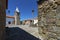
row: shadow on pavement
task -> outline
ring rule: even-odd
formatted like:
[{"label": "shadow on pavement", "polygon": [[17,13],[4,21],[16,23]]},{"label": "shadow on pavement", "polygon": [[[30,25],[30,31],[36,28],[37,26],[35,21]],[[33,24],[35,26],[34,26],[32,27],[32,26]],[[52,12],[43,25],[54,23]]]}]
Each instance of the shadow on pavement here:
[{"label": "shadow on pavement", "polygon": [[6,40],[41,40],[37,38],[25,31],[20,28],[16,27],[8,28],[6,27],[5,31],[6,29]]}]

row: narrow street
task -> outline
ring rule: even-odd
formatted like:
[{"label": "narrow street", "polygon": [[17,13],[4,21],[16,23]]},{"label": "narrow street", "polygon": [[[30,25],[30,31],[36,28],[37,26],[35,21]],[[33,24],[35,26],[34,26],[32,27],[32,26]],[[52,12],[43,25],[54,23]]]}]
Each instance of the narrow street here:
[{"label": "narrow street", "polygon": [[9,28],[7,28],[7,33],[6,31],[7,36],[6,40],[10,40],[8,39],[13,40],[39,40],[38,27],[31,27],[28,25],[9,25]]}]

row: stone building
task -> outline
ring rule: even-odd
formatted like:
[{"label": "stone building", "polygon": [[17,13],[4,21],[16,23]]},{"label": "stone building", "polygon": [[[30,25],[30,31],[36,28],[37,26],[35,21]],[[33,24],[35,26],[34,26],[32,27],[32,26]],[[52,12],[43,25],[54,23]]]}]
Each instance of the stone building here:
[{"label": "stone building", "polygon": [[6,15],[6,18],[8,18],[12,19],[12,21],[7,19],[6,22],[7,26],[10,21],[13,26],[13,24],[16,25],[20,25],[20,13],[18,8],[16,6],[16,9],[13,16]]},{"label": "stone building", "polygon": [[35,26],[33,25],[38,26],[38,19],[36,18],[30,18],[32,19],[27,19],[22,21],[22,24],[26,25],[30,25],[33,26]]},{"label": "stone building", "polygon": [[60,40],[60,0],[40,0],[36,3],[38,3],[38,22],[39,30],[40,38],[43,40]]},{"label": "stone building", "polygon": [[[11,24],[14,25],[12,24],[16,25],[20,25],[20,13],[18,8],[16,6],[16,9],[13,16],[7,15],[6,16],[6,25],[8,25],[10,21],[10,25]],[[10,20],[9,21],[9,19],[10,19]]]},{"label": "stone building", "polygon": [[5,10],[7,9],[8,0],[0,0],[0,40],[5,40],[5,36],[4,38],[5,34],[5,28],[6,22],[5,24],[6,18],[6,14]]},{"label": "stone building", "polygon": [[25,25],[30,25],[32,22],[32,20],[24,20],[23,23]]}]

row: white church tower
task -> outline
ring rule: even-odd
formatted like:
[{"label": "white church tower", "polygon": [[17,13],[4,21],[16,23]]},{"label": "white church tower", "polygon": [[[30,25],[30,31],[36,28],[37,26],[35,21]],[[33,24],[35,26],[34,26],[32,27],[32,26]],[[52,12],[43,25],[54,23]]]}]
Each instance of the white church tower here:
[{"label": "white church tower", "polygon": [[15,14],[15,25],[20,25],[20,13],[18,7],[16,7]]}]

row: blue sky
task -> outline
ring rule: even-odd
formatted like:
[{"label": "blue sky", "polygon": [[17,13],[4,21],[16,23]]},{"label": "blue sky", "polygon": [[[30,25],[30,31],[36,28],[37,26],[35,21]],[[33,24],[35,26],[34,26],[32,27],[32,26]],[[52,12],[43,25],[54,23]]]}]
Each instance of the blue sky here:
[{"label": "blue sky", "polygon": [[8,15],[13,16],[14,14],[14,10],[15,12],[16,7],[18,7],[20,12],[20,16],[21,20],[29,19],[30,17],[30,19],[33,18],[32,14],[32,10],[34,7],[34,17],[37,17],[37,5],[36,1],[38,0],[9,0],[8,3],[8,9],[6,11],[7,16],[8,14],[8,10],[10,10],[10,14]]}]

